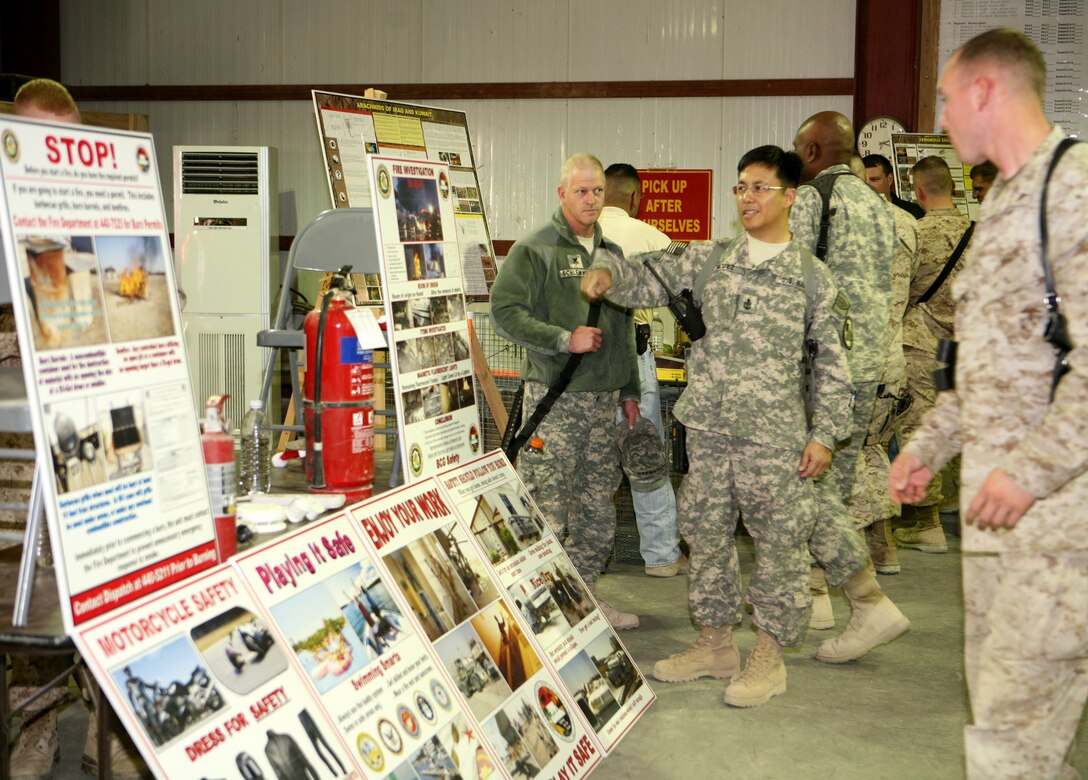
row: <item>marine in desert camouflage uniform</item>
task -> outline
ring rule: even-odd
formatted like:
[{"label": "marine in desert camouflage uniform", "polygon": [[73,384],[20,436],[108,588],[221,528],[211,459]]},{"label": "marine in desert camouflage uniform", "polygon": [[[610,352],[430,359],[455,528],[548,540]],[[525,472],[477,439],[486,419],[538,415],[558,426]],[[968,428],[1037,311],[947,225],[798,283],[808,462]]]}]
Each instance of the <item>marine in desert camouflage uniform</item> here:
[{"label": "marine in desert camouflage uniform", "polygon": [[[938,157],[925,157],[912,167],[912,179],[918,199],[926,213],[916,224],[920,241],[920,262],[918,272],[911,282],[911,299],[904,325],[904,348],[908,363],[908,388],[914,400],[912,407],[897,423],[897,442],[904,445],[936,402],[936,391],[932,374],[937,365],[938,341],[953,338],[955,302],[952,295],[953,281],[963,268],[967,255],[965,250],[943,283],[926,302],[919,301],[939,276],[971,222],[953,205],[951,174],[945,161]],[[939,475],[930,482],[924,498],[903,513],[915,519],[913,527],[895,529],[895,538],[901,546],[932,553],[947,552],[947,543],[939,518],[939,511],[942,500],[942,481]]]},{"label": "marine in desert camouflage uniform", "polygon": [[[687,427],[690,468],[679,491],[678,521],[690,546],[689,603],[693,619],[703,630],[692,649],[654,665],[655,677],[679,683],[701,676],[732,677],[738,662],[729,631],[744,616],[741,577],[734,536],[739,511],[755,542],[755,562],[748,594],[759,639],[744,673],[726,688],[725,702],[739,706],[755,706],[786,689],[780,647],[800,644],[807,620],[810,601],[806,544],[816,516],[811,478],[823,472],[835,442],[848,434],[850,422],[850,380],[844,345],[849,302],[838,290],[826,268],[789,237],[787,215],[800,174],[800,159],[773,146],[754,149],[739,162],[738,207],[748,233],[734,240],[673,245],[663,253],[638,254],[628,259],[599,257],[582,285],[592,295],[606,288],[610,299],[625,306],[664,305],[667,296],[641,260],[648,257],[671,290],[692,289],[703,267],[714,267],[701,294],[707,334],[694,343],[687,363],[688,383],[672,412]],[[814,361],[815,395],[812,431],[807,428],[802,388],[805,335],[818,345]]]},{"label": "marine in desert camouflage uniform", "polygon": [[1040,234],[1040,203],[1046,172],[1063,133],[1049,124],[1042,107],[1046,65],[1037,47],[1018,30],[984,32],[955,51],[938,84],[944,100],[941,122],[963,162],[993,161],[1001,173],[983,203],[967,263],[953,285],[956,336],[959,342],[954,392],[940,393],[936,406],[892,465],[890,487],[894,500],[919,501],[931,477],[958,451],[962,453],[961,507],[965,612],[965,661],[973,721],[965,733],[968,778],[1050,778],[1079,776],[1064,762],[1088,698],[1088,528],[1084,510],[1088,492],[1088,294],[1088,146],[1078,144],[1064,155],[1050,182],[1047,214],[1050,265],[1073,347],[1067,358],[1071,368],[1049,400],[1056,354],[1043,337],[1046,315]]}]

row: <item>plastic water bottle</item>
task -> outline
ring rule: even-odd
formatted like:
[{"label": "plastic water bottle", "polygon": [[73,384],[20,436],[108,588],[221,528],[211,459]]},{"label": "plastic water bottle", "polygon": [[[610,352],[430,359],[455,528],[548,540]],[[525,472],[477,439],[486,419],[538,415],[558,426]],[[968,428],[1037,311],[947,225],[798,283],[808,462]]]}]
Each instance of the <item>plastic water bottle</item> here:
[{"label": "plastic water bottle", "polygon": [[241,427],[239,482],[239,495],[247,495],[257,492],[268,492],[271,485],[271,468],[270,433],[266,425],[262,400],[250,401],[250,407],[243,419]]},{"label": "plastic water bottle", "polygon": [[540,465],[544,459],[544,443],[543,439],[534,436],[523,450],[521,454],[521,462],[523,466]]}]

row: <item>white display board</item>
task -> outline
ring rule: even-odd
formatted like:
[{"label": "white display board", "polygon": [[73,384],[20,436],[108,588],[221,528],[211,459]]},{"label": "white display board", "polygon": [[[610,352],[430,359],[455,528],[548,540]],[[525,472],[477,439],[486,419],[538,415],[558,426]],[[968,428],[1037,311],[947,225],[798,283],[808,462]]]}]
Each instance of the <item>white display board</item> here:
[{"label": "white display board", "polygon": [[400,428],[398,439],[407,482],[428,477],[445,468],[467,462],[479,454],[482,442],[471,360],[469,327],[462,279],[456,263],[457,243],[449,168],[446,164],[371,155],[367,161],[373,190],[373,208],[380,251],[390,357]]},{"label": "white display board", "polygon": [[243,777],[363,777],[337,730],[331,724],[323,703],[297,671],[290,645],[272,632],[266,615],[236,569],[226,564],[159,595],[81,629],[77,639],[82,654],[150,768],[160,778]]},{"label": "white display board", "polygon": [[229,563],[80,627],[73,638],[156,776],[174,778],[224,776],[224,767],[274,776],[286,755],[306,777],[431,778],[537,777],[564,780],[585,777],[617,746],[655,697],[501,451],[355,505],[243,552]]},{"label": "white display board", "polygon": [[[542,660],[561,683],[554,691],[571,695],[578,713],[589,727],[592,740],[577,740],[582,750],[572,750],[567,759],[584,757],[589,746],[596,745],[606,753],[613,749],[655,698],[628,652],[592,598],[557,539],[502,451],[497,450],[459,469],[444,472],[437,479],[470,532],[472,542],[479,554],[490,562],[508,608],[517,615],[519,625]],[[577,764],[567,761],[567,778],[578,776]],[[542,705],[547,696],[536,684],[537,699]],[[569,699],[554,703],[568,705]]]},{"label": "white display board", "polygon": [[377,154],[447,164],[453,215],[449,236],[459,244],[459,254],[446,258],[451,271],[456,267],[464,282],[465,294],[485,300],[497,269],[479,186],[465,111],[396,102],[314,90],[313,95],[319,136],[327,168],[330,194],[335,208],[372,205],[368,156]]},{"label": "white display board", "polygon": [[0,225],[3,253],[12,296],[38,461],[49,466],[43,494],[66,629],[217,565],[214,531],[185,354],[154,143],[150,135],[7,117],[0,118]]}]

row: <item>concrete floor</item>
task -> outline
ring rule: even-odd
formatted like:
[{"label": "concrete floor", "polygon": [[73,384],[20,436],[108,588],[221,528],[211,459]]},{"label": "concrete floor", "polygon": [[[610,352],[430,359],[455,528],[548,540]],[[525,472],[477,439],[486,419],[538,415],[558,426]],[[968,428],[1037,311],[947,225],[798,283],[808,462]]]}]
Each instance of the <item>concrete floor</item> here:
[{"label": "concrete floor", "polygon": [[[942,556],[901,550],[903,573],[878,578],[886,592],[912,621],[912,630],[895,643],[877,649],[858,662],[841,666],[824,665],[812,659],[819,642],[841,630],[850,610],[840,593],[833,596],[837,627],[829,631],[809,631],[801,648],[787,654],[788,692],[759,708],[738,711],[721,703],[724,682],[712,681],[673,685],[650,681],[659,698],[611,756],[592,774],[595,780],[740,777],[749,780],[789,777],[803,778],[936,780],[964,777],[962,735],[968,712],[962,666],[962,606],[957,538],[950,535],[950,553]],[[620,635],[647,678],[655,661],[685,647],[696,637],[686,609],[687,578],[657,579],[647,578],[639,565],[613,565],[599,584],[599,592],[616,606],[640,613],[641,629]],[[79,703],[69,705],[61,715],[62,761],[53,777],[80,779],[80,754],[86,728],[85,708]],[[1082,722],[1072,763],[1088,776],[1088,724]],[[754,634],[747,623],[735,633],[744,656],[754,645]],[[741,562],[751,569],[751,539],[740,538]]]}]

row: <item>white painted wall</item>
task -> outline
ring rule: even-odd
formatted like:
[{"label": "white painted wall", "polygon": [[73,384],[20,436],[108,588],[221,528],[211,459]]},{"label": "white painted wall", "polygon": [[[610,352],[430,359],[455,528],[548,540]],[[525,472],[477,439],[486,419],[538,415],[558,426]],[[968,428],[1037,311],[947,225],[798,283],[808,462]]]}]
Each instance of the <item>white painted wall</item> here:
[{"label": "white painted wall", "polygon": [[[70,85],[307,84],[783,78],[850,78],[853,74],[855,0],[763,0],[755,3],[736,0],[475,0],[99,0],[61,0],[62,79]],[[735,161],[747,150],[764,142],[789,146],[798,123],[816,111],[830,109],[851,115],[851,97],[801,98],[427,101],[467,112],[492,236],[511,240],[549,217],[556,204],[555,188],[562,159],[574,151],[592,151],[606,164],[622,160],[640,167],[710,167],[715,173],[714,235],[732,234],[735,211],[731,197],[723,197],[735,176]],[[171,147],[180,144],[270,145],[280,149],[281,232],[289,234],[330,204],[310,102],[85,102],[85,109],[149,114],[166,198],[172,192]]]}]

